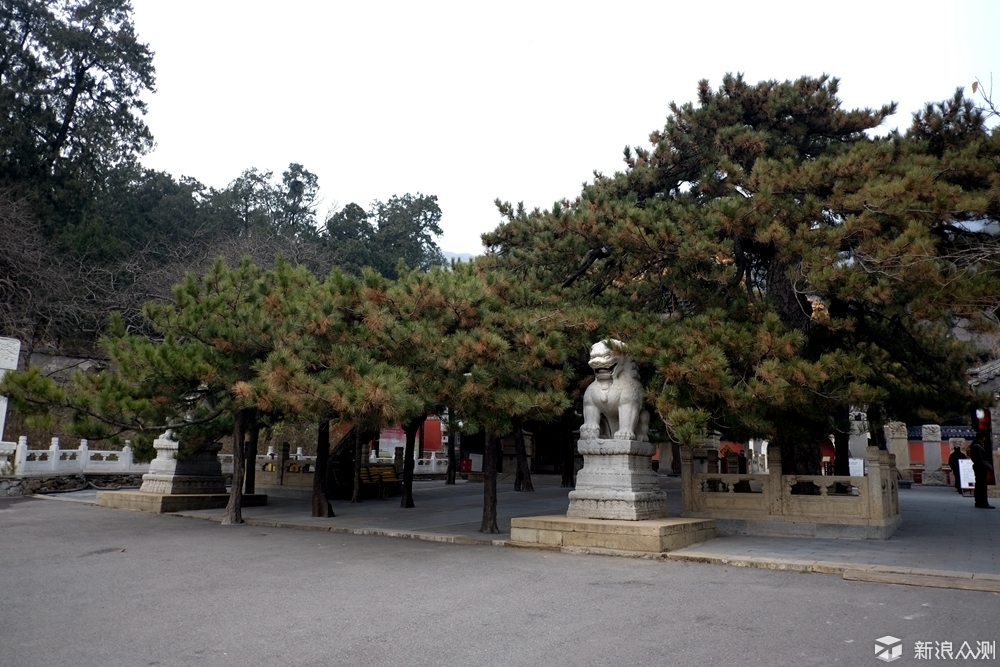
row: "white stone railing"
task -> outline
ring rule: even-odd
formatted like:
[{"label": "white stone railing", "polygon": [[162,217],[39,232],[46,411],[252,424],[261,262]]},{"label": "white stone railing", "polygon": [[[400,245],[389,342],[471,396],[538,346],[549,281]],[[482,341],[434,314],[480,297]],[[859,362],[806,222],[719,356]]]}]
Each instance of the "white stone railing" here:
[{"label": "white stone railing", "polygon": [[61,448],[58,437],[53,437],[48,449],[29,449],[26,437],[22,436],[17,443],[0,443],[0,473],[12,475],[100,473],[122,473],[143,474],[149,471],[149,463],[134,463],[131,446],[127,445],[121,450],[91,450],[86,439],[81,440],[77,448]]},{"label": "white stone railing", "polygon": [[[415,459],[414,464],[414,476],[427,475],[439,475],[447,473],[448,465],[447,453],[443,452],[431,452],[430,455],[423,458]],[[376,457],[372,456],[368,461],[370,465],[387,465],[391,466],[395,464],[395,457]]]},{"label": "white stone railing", "polygon": [[[290,454],[285,463],[286,471],[295,472],[311,472],[315,471],[316,457],[304,455],[300,446],[294,454]],[[269,471],[274,469],[279,457],[269,447],[269,453],[256,456],[256,470]],[[219,454],[218,458],[222,467],[223,474],[231,475],[233,471],[233,454]]]},{"label": "white stone railing", "polygon": [[[414,461],[414,476],[446,474],[448,466],[447,456],[442,452],[433,452],[428,456]],[[316,463],[316,457],[304,455],[300,446],[295,454],[290,454],[286,464],[286,471],[293,472],[314,472]],[[256,456],[256,469],[260,471],[271,471],[279,458],[269,447],[269,453]],[[220,454],[219,458],[224,474],[232,474],[233,468],[233,454]],[[394,465],[394,459],[385,457],[373,457],[368,460],[368,464],[389,465]]]},{"label": "white stone railing", "polygon": [[446,453],[439,457],[439,452],[432,452],[430,456],[415,460],[414,475],[433,475],[446,474],[448,467],[448,461]]}]

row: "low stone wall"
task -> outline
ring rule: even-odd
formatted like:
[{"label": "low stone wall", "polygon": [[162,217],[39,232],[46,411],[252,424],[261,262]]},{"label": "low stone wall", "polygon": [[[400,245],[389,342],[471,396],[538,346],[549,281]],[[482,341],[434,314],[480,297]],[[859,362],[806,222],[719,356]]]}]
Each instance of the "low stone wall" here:
[{"label": "low stone wall", "polygon": [[719,533],[765,534],[858,539],[888,539],[902,523],[899,512],[897,476],[893,454],[868,447],[868,468],[865,476],[857,477],[782,475],[780,453],[775,447],[769,452],[768,461],[772,471],[761,474],[694,473],[691,448],[682,447],[682,515],[686,517],[714,518]]},{"label": "low stone wall", "polygon": [[135,488],[140,486],[143,476],[139,474],[79,474],[77,475],[25,476],[0,476],[0,497],[18,497],[27,495],[75,491],[90,488],[104,489]]}]

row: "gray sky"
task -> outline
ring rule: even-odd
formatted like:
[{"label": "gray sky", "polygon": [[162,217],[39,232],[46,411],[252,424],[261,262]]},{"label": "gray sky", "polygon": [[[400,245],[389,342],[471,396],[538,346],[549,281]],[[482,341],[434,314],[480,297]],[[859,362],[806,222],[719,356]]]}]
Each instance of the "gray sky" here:
[{"label": "gray sky", "polygon": [[361,205],[407,192],[437,195],[443,212],[441,248],[455,252],[480,253],[479,235],[501,222],[493,204],[495,198],[547,208],[557,199],[574,197],[595,169],[609,174],[621,169],[625,145],[647,145],[649,132],[663,127],[670,101],[690,102],[702,77],[716,87],[726,72],[743,72],[750,82],[828,73],[841,78],[841,98],[847,107],[874,107],[895,100],[900,108],[887,127],[907,127],[912,114],[926,102],[947,99],[957,87],[994,77],[1000,99],[1000,1],[830,2],[434,2],[197,0],[133,0],[137,35],[154,50],[158,90],[149,96],[147,121],[158,143],[144,164],[222,188],[250,166],[280,173],[293,161],[319,175],[323,214],[354,201]]}]

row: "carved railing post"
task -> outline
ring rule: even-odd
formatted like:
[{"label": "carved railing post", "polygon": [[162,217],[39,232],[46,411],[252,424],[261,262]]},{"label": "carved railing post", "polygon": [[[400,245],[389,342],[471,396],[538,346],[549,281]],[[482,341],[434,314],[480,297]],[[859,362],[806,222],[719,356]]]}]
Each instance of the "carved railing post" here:
[{"label": "carved railing post", "polygon": [[50,469],[54,472],[58,471],[60,454],[59,437],[52,437],[49,452],[49,459]]},{"label": "carved railing post", "polygon": [[695,509],[695,493],[693,475],[693,448],[689,445],[683,444],[679,446],[680,456],[681,480],[682,502],[682,515],[687,515]]},{"label": "carved railing post", "polygon": [[87,439],[81,439],[77,454],[77,462],[81,473],[86,472],[87,464],[89,461],[89,447]]},{"label": "carved railing post", "polygon": [[720,474],[719,455],[719,450],[709,448],[707,451],[707,472],[713,474]]},{"label": "carved railing post", "polygon": [[888,469],[887,474],[889,482],[889,503],[887,516],[895,516],[899,514],[898,495],[898,484],[899,474],[896,462],[896,458],[894,454],[890,452],[886,457]]},{"label": "carved railing post", "polygon": [[933,473],[939,471],[942,467],[941,444],[941,425],[931,424],[922,426],[922,435],[924,455],[924,467],[925,473]]},{"label": "carved railing post", "polygon": [[28,438],[25,436],[19,436],[18,443],[15,452],[13,474],[18,475],[23,475],[28,454]]},{"label": "carved railing post", "polygon": [[866,473],[866,483],[868,491],[868,502],[867,515],[870,520],[881,520],[884,516],[884,488],[885,480],[880,459],[878,447],[871,446],[866,449],[867,462]]},{"label": "carved railing post", "polygon": [[909,456],[909,445],[907,435],[907,429],[905,423],[901,422],[890,422],[884,427],[886,434],[888,450],[893,453],[898,464],[899,469],[912,480],[912,474],[909,470],[910,463]]},{"label": "carved railing post", "polygon": [[783,514],[784,509],[783,497],[785,492],[782,480],[782,464],[780,447],[770,442],[767,447],[767,452],[768,474],[769,482],[768,486],[770,494],[769,502],[770,514],[779,516]]}]

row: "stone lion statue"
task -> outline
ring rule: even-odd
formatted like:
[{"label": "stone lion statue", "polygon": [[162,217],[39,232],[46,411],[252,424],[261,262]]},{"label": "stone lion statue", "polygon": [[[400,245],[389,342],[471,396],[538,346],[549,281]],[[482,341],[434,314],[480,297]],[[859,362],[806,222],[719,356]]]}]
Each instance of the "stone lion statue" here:
[{"label": "stone lion statue", "polygon": [[592,345],[589,364],[595,371],[595,380],[587,389],[583,398],[584,423],[580,430],[581,439],[601,438],[606,439],[648,441],[649,413],[643,409],[643,389],[634,359],[625,353],[625,343],[610,338],[609,345],[602,341]]}]

